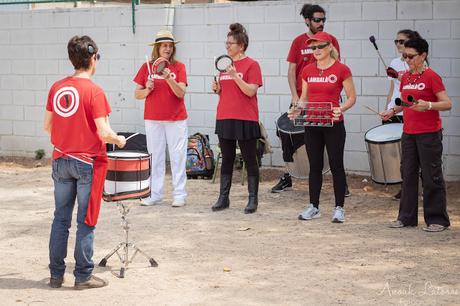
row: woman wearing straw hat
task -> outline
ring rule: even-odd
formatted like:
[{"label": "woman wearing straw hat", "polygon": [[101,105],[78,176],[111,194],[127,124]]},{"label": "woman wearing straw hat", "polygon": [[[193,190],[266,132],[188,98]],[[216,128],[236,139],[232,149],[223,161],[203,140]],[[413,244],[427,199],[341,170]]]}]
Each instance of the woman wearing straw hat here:
[{"label": "woman wearing straw hat", "polygon": [[[164,195],[165,155],[166,145],[168,145],[171,166],[173,189],[173,207],[179,207],[185,205],[186,195],[186,156],[188,132],[187,127],[187,114],[184,102],[184,97],[186,90],[187,82],[185,65],[175,59],[177,40],[176,42],[171,32],[166,30],[161,30],[156,35],[155,41],[150,44],[153,48],[151,59],[142,65],[134,79],[137,85],[135,91],[135,99],[145,100],[144,116],[148,150],[151,155],[151,175],[150,180],[151,196],[142,201],[142,205],[149,206],[160,203],[163,199]],[[167,59],[168,67],[160,72],[156,72],[154,65],[159,58]]]}]

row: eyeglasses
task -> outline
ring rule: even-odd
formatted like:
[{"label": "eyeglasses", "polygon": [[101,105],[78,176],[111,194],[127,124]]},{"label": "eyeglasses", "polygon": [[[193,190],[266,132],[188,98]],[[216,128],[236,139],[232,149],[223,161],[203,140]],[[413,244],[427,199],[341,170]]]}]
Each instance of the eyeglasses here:
[{"label": "eyeglasses", "polygon": [[399,44],[402,45],[407,41],[403,39],[398,39],[400,40],[394,40],[395,45]]},{"label": "eyeglasses", "polygon": [[98,52],[96,55],[96,60],[99,61],[101,57],[101,56]]},{"label": "eyeglasses", "polygon": [[408,59],[411,60],[415,58],[415,57],[419,55],[420,54],[411,54],[403,53],[402,56],[404,59]]},{"label": "eyeglasses", "polygon": [[326,21],[326,17],[321,18],[317,17],[313,17],[312,19],[311,17],[311,21],[315,22],[316,23],[320,23],[322,21],[324,24]]},{"label": "eyeglasses", "polygon": [[239,44],[236,42],[231,42],[227,41],[226,43],[225,41],[225,46],[230,46],[234,44]]},{"label": "eyeglasses", "polygon": [[322,45],[313,46],[309,47],[311,48],[311,50],[315,51],[317,49],[323,49],[329,45],[331,43],[327,43]]}]

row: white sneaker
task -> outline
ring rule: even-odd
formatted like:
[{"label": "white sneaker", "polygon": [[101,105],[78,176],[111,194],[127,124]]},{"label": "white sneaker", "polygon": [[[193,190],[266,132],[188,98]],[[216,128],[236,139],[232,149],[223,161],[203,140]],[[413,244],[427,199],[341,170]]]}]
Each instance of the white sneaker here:
[{"label": "white sneaker", "polygon": [[343,207],[337,206],[336,206],[334,210],[334,212],[332,220],[333,223],[343,223],[345,220],[345,212]]},{"label": "white sneaker", "polygon": [[153,200],[150,198],[145,198],[141,200],[141,206],[151,206],[161,204],[162,200]]},{"label": "white sneaker", "polygon": [[185,199],[174,199],[172,203],[172,207],[181,207],[185,205],[186,203]]},{"label": "white sneaker", "polygon": [[314,205],[313,204],[309,204],[309,205],[298,217],[299,220],[310,220],[315,218],[319,218],[321,216],[319,208],[314,207]]}]

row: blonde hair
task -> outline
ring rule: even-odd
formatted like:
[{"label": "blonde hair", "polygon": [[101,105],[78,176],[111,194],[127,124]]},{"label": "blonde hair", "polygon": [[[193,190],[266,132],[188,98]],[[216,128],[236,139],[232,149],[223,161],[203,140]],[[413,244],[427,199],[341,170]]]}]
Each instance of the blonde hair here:
[{"label": "blonde hair", "polygon": [[332,59],[337,60],[339,58],[339,54],[337,49],[331,44],[331,50],[330,54],[331,58],[334,58]]},{"label": "blonde hair", "polygon": [[[157,59],[160,57],[159,50],[162,43],[169,43],[167,42],[163,42],[159,43],[156,43],[154,44],[151,56],[151,61],[152,63]],[[176,61],[175,57],[176,51],[176,45],[177,44],[173,43],[173,51],[169,59],[170,64],[171,63],[175,63]]]}]

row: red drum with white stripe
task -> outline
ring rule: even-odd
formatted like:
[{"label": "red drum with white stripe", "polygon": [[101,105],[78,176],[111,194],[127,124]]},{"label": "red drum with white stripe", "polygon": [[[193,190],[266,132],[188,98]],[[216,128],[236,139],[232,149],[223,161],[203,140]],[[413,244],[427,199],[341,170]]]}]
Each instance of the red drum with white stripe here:
[{"label": "red drum with white stripe", "polygon": [[148,197],[150,194],[150,155],[146,153],[123,151],[108,152],[108,163],[107,174],[104,186],[103,200],[108,201],[118,201],[130,199],[138,199]]}]

